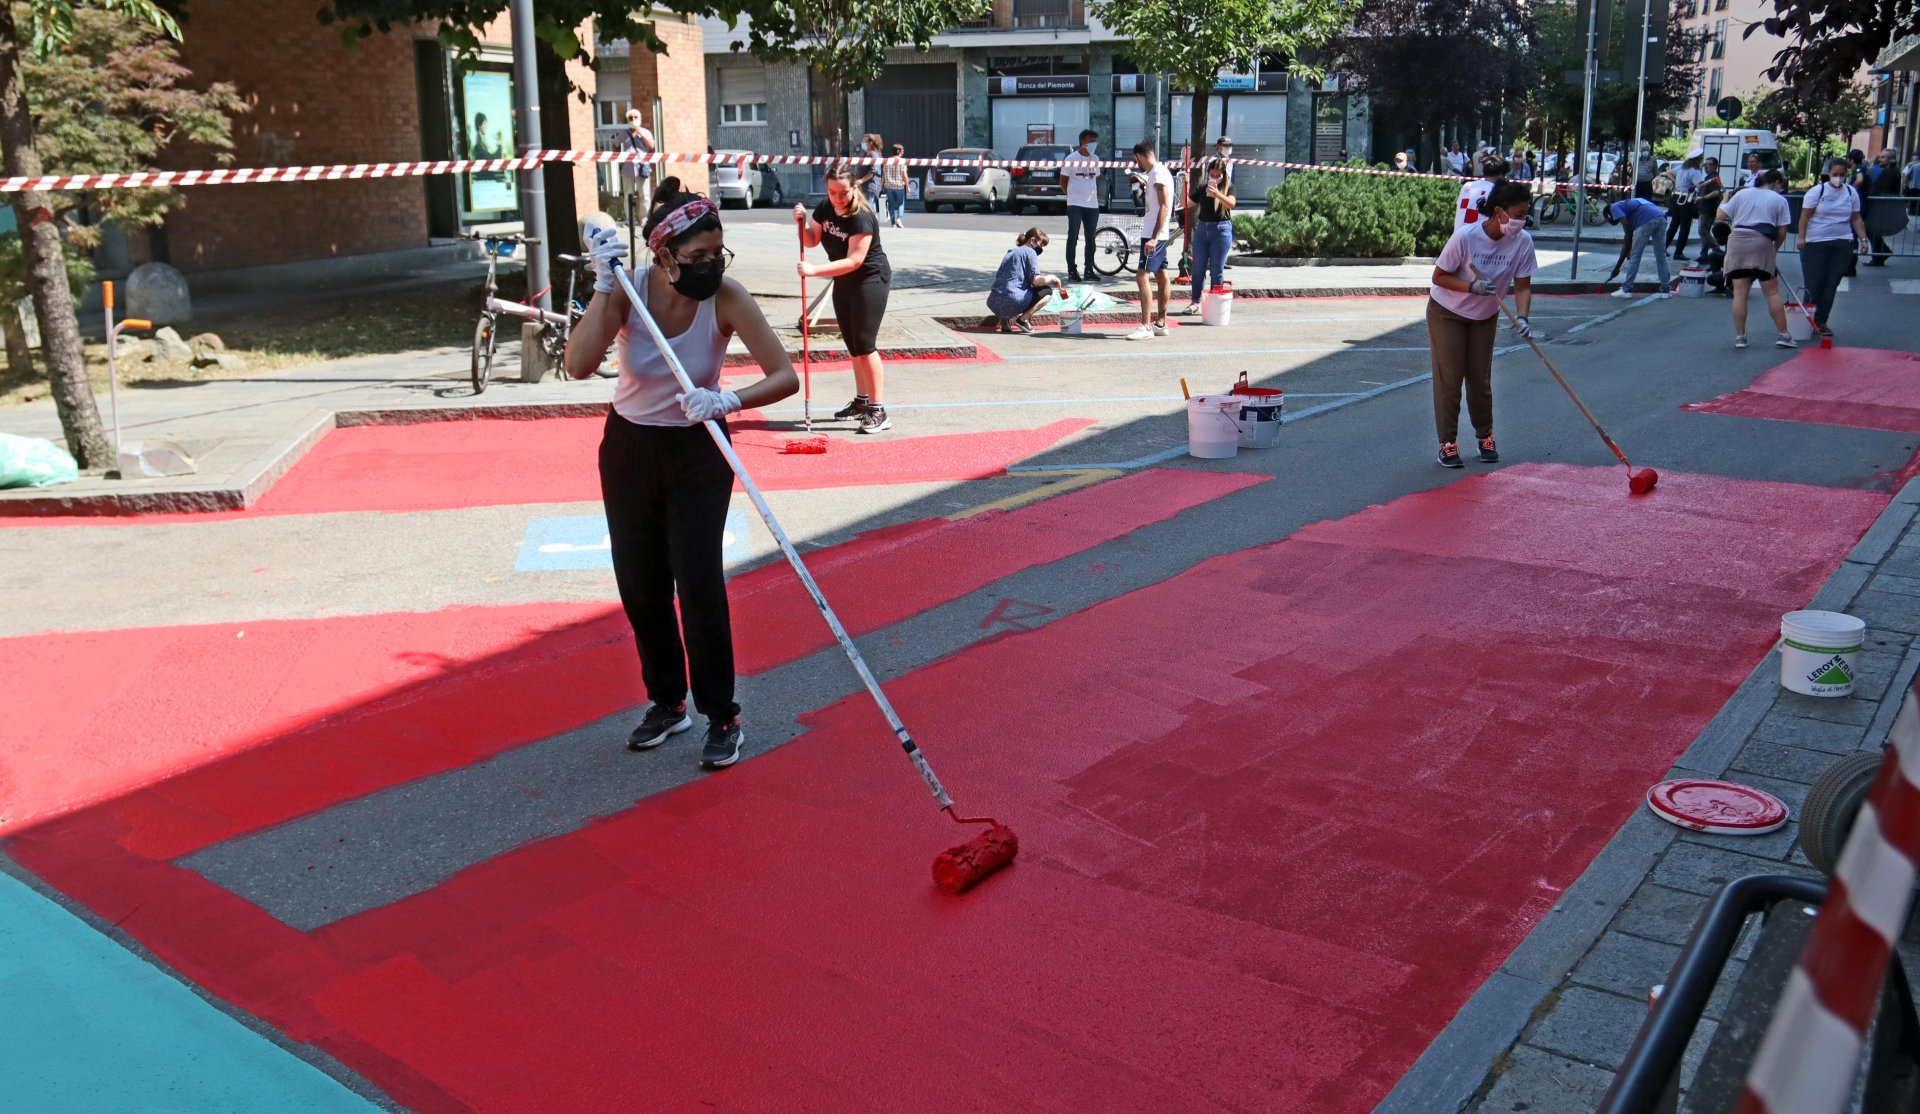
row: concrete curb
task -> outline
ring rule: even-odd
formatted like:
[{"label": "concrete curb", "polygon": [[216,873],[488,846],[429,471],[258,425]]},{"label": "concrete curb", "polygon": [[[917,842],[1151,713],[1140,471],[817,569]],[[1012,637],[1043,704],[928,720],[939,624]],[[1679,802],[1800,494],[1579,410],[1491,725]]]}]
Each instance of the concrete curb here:
[{"label": "concrete curb", "polygon": [[[1430,1114],[1464,1109],[1481,1087],[1497,1058],[1508,1050],[1549,994],[1590,950],[1681,829],[1638,808],[1541,921],[1481,985],[1375,1109],[1375,1114]],[[1674,770],[1695,776],[1721,777],[1770,707],[1780,681],[1769,652],[1675,762]],[[1870,578],[1872,568],[1920,510],[1920,479],[1914,479],[1898,493],[1809,603],[1811,607],[1842,611]],[[1909,651],[1894,682],[1909,682],[1920,667],[1920,649]],[[1900,703],[1889,699],[1881,709],[1888,726]],[[1878,716],[1872,728],[1885,731]]]}]

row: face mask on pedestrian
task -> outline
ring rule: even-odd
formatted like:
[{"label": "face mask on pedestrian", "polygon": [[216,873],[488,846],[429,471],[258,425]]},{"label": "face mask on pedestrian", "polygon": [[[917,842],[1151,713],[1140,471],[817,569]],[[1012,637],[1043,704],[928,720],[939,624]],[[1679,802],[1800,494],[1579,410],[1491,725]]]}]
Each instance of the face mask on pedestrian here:
[{"label": "face mask on pedestrian", "polygon": [[670,280],[671,287],[679,294],[695,301],[704,301],[714,296],[721,287],[726,264],[722,257],[692,262],[686,262],[675,259],[671,262],[678,268],[678,274]]}]

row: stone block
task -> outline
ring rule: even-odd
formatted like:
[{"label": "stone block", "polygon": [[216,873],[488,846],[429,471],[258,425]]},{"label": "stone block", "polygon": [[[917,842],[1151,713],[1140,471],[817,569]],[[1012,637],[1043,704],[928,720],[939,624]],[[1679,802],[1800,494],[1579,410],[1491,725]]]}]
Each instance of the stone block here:
[{"label": "stone block", "polygon": [[1700,894],[1666,887],[1649,882],[1640,887],[1616,919],[1613,926],[1615,930],[1674,945],[1684,944],[1696,920],[1705,909],[1706,901]]},{"label": "stone block", "polygon": [[1816,872],[1788,862],[1735,852],[1721,847],[1707,845],[1683,838],[1672,845],[1653,872],[1651,880],[1663,886],[1710,896],[1728,882],[1743,876],[1780,874],[1815,878]]},{"label": "stone block", "polygon": [[194,350],[171,327],[164,327],[157,330],[150,343],[147,359],[151,361],[170,362],[189,362],[194,356]]},{"label": "stone block", "polygon": [[1597,1107],[1611,1082],[1612,1074],[1607,1070],[1522,1044],[1513,1050],[1504,1069],[1485,1098],[1473,1108],[1478,1114],[1512,1114],[1517,1111],[1544,1114],[1556,1111],[1591,1110]]},{"label": "stone block", "polygon": [[1766,777],[1805,785],[1810,784],[1837,760],[1833,752],[1803,748],[1762,739],[1753,739],[1737,756],[1731,768],[1737,781],[1739,773],[1756,774]]},{"label": "stone block", "polygon": [[1646,1016],[1647,1004],[1644,991],[1635,999],[1576,985],[1566,987],[1549,1013],[1538,1022],[1527,1038],[1527,1043],[1577,1060],[1595,1064],[1610,1071],[1616,1069],[1632,1042]]},{"label": "stone block", "polygon": [[[1754,739],[1833,754],[1847,754],[1858,748],[1866,730],[1864,726],[1803,718],[1785,713],[1777,708],[1763,718],[1753,734]],[[1856,673],[1856,686],[1860,685],[1865,664]],[[1890,678],[1893,666],[1889,664],[1881,675]]]},{"label": "stone block", "polygon": [[148,262],[134,269],[125,282],[125,316],[145,319],[157,326],[173,325],[191,321],[193,316],[190,292],[184,274],[166,263]]}]

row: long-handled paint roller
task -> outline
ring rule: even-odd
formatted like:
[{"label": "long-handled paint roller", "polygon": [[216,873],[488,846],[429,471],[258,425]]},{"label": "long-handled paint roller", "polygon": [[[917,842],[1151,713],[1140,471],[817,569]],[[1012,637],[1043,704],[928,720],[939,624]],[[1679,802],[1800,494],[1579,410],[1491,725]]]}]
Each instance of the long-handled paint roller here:
[{"label": "long-handled paint roller", "polygon": [[[991,817],[960,816],[954,804],[883,691],[717,422],[710,420],[704,426],[740,482],[866,688],[943,812],[959,825],[986,825],[986,830],[965,843],[942,852],[933,862],[934,885],[953,894],[963,892],[1013,860],[1018,850],[1018,838],[1012,830]],[[615,263],[615,274],[630,303],[685,392],[694,387],[682,364],[631,283],[626,266]]]},{"label": "long-handled paint roller", "polygon": [[[814,308],[808,304],[806,276],[800,275],[800,288],[803,371],[803,404],[804,428],[808,436],[788,439],[781,447],[784,454],[821,454],[828,450],[828,438],[812,435],[811,412],[811,383],[810,328]],[[806,250],[804,231],[804,218],[796,217],[796,228],[799,238],[799,256],[804,262]]]},{"label": "long-handled paint roller", "polygon": [[[1660,480],[1657,471],[1651,468],[1635,469],[1621,450],[1574,391],[1568,382],[1555,367],[1532,335],[1526,335],[1526,341],[1559,384],[1566,392],[1612,452],[1629,471],[1629,489],[1632,494],[1643,494],[1652,490]],[[1498,303],[1514,329],[1519,330],[1518,319],[1502,297]]]}]

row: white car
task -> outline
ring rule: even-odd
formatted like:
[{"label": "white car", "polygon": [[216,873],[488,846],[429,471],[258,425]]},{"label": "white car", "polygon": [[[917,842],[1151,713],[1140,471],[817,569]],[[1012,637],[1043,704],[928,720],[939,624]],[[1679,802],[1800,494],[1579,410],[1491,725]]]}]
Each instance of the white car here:
[{"label": "white car", "polygon": [[[967,205],[977,205],[982,213],[997,211],[1013,194],[1013,179],[1006,167],[958,167],[932,167],[927,170],[922,198],[927,213],[934,213],[943,205],[952,205],[956,211]],[[993,161],[1003,158],[996,151],[982,148],[958,148],[938,152],[937,159],[973,160],[978,159]]]},{"label": "white car", "polygon": [[[778,207],[783,201],[783,193],[777,174],[765,164],[734,161],[718,161],[711,166],[713,194],[722,204],[751,208],[763,202]],[[723,150],[714,152],[721,159],[736,160],[753,153],[740,150]]]}]

